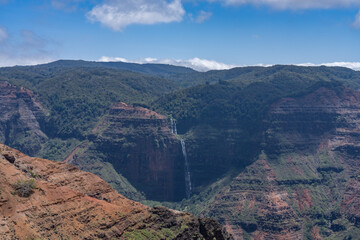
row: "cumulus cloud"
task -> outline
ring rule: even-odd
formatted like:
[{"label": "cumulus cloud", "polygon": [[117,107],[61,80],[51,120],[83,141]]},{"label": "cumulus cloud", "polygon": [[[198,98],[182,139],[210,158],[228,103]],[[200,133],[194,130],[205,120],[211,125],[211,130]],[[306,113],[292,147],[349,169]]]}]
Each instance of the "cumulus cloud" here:
[{"label": "cumulus cloud", "polygon": [[360,0],[209,0],[212,1],[220,1],[227,5],[243,5],[248,4],[255,5],[259,6],[264,5],[277,9],[326,9],[342,7],[355,7],[360,6]]},{"label": "cumulus cloud", "polygon": [[129,25],[134,24],[147,24],[145,25],[160,23],[178,22],[182,20],[185,13],[185,11],[180,0],[173,0],[169,1],[165,0],[108,0],[103,3],[95,6],[87,15],[88,19],[93,22],[99,22],[108,27],[116,31],[120,31]]},{"label": "cumulus cloud", "polygon": [[230,65],[212,60],[209,60],[197,58],[193,58],[186,61],[183,61],[185,66],[192,68],[199,71],[218,70],[228,69],[236,67],[236,65]]},{"label": "cumulus cloud", "polygon": [[[29,65],[51,62],[54,58],[54,52],[53,48],[56,43],[45,39],[39,36],[33,32],[27,30],[23,30],[18,37],[9,37],[6,33],[6,38],[1,42],[0,40],[0,66]],[[0,30],[0,36],[2,31]]]},{"label": "cumulus cloud", "polygon": [[188,67],[198,71],[219,70],[229,69],[232,68],[236,67],[236,65],[230,65],[212,60],[201,59],[199,58],[194,58],[186,60],[164,59],[150,58],[146,58],[138,60],[133,61],[125,59],[126,58],[113,57],[109,57],[103,56],[97,61],[104,62],[112,62],[117,61],[135,63],[143,64],[147,63],[160,64],[168,64],[178,66]]},{"label": "cumulus cloud", "polygon": [[130,62],[127,59],[119,57],[111,57],[103,56],[97,61],[102,62]]},{"label": "cumulus cloud", "polygon": [[354,23],[353,21],[353,26],[358,29],[360,29],[360,11],[359,11],[355,18]]}]

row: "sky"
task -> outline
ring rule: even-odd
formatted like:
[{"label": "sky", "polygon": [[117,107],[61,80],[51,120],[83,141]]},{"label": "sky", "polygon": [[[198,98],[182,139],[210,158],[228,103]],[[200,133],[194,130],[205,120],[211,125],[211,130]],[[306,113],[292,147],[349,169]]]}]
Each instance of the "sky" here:
[{"label": "sky", "polygon": [[143,63],[165,63],[191,67],[201,71],[212,69],[225,69],[237,66],[285,64],[343,66],[360,70],[360,0],[197,0],[30,0],[0,0],[0,66],[26,65],[43,63],[61,59],[79,59],[95,61],[121,61]]}]

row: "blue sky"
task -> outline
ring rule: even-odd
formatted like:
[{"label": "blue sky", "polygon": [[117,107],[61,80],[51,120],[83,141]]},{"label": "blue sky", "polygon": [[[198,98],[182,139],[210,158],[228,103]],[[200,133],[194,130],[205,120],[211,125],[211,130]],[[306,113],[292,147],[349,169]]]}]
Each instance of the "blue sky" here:
[{"label": "blue sky", "polygon": [[59,59],[112,60],[139,62],[159,62],[190,66],[201,70],[227,68],[231,66],[285,64],[330,64],[335,62],[339,65],[349,66],[360,70],[360,0],[199,0],[77,0],[0,0],[0,66],[35,64]]}]

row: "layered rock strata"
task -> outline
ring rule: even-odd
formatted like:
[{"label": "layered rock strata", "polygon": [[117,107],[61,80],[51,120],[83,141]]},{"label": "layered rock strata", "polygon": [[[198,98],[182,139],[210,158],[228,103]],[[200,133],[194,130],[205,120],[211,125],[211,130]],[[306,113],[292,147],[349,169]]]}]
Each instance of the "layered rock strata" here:
[{"label": "layered rock strata", "polygon": [[273,104],[265,122],[267,129],[264,136],[263,150],[257,160],[234,178],[230,185],[226,187],[215,196],[206,211],[206,215],[215,217],[238,239],[248,238],[253,239],[326,239],[330,237],[337,239],[355,239],[359,236],[360,188],[359,176],[360,170],[359,160],[360,146],[360,96],[359,92],[341,87],[335,89],[322,87],[301,97],[285,98]]},{"label": "layered rock strata", "polygon": [[[0,149],[0,216],[0,238],[5,240],[20,239],[215,239],[231,239],[214,220],[197,218],[190,214],[174,211],[162,207],[151,208],[125,198],[112,189],[108,184],[93,174],[81,171],[71,165],[38,158],[31,158],[13,149],[1,144]],[[25,191],[27,182],[31,184],[27,195],[20,195],[18,191]]]},{"label": "layered rock strata", "polygon": [[44,119],[45,113],[44,109],[38,101],[36,95],[31,91],[22,87],[16,87],[5,81],[0,81],[0,110],[1,114],[0,119],[0,142],[20,148],[28,154],[33,155],[41,149],[41,144],[47,140],[46,134],[41,130],[40,125],[41,120]]}]

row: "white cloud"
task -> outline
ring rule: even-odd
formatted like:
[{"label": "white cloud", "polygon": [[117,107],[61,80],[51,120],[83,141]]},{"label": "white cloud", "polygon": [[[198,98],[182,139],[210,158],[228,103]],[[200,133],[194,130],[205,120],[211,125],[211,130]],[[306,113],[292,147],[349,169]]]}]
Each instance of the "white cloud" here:
[{"label": "white cloud", "polygon": [[197,17],[196,20],[197,23],[201,23],[209,19],[212,15],[212,13],[211,12],[207,12],[202,10]]},{"label": "white cloud", "polygon": [[8,34],[5,28],[0,27],[0,43],[3,42],[8,39]]},{"label": "white cloud", "polygon": [[124,58],[118,57],[111,57],[103,56],[97,61],[102,62],[128,62],[128,60]]},{"label": "white cloud", "polygon": [[264,5],[269,6],[276,9],[326,9],[344,7],[356,7],[360,6],[360,0],[208,0],[212,2],[215,1],[220,1],[227,5],[242,5],[249,4],[259,6]]},{"label": "white cloud", "polygon": [[[161,23],[179,22],[183,20],[185,13],[182,2],[194,0],[104,0],[103,3],[98,4],[85,16],[92,22],[99,22],[108,27],[116,31],[121,31],[128,26],[134,24],[142,24],[147,25]],[[209,2],[220,2],[228,6],[252,5],[255,6],[267,6],[274,9],[280,10],[284,10],[288,9],[293,10],[322,9],[347,8],[352,7],[360,7],[360,0],[205,0]],[[212,16],[211,12],[202,11],[196,16],[189,14],[190,20],[200,23],[204,22]],[[63,8],[64,5],[68,6],[69,2],[78,3],[86,0],[51,0],[53,5],[58,8]],[[360,29],[360,11],[353,25],[355,27]]]},{"label": "white cloud", "polygon": [[[191,68],[195,70],[205,72],[203,71],[216,70],[224,70],[233,68],[238,67],[255,66],[270,67],[274,65],[270,64],[243,65],[226,64],[212,60],[201,59],[199,58],[194,58],[186,60],[162,59],[150,58],[146,58],[138,60],[132,61],[125,58],[117,57],[111,57],[103,56],[97,61],[102,62],[114,62],[118,61],[123,62],[143,64],[149,63],[160,64],[168,64],[178,66],[182,66]],[[349,68],[360,72],[360,62],[334,62],[332,63],[328,63],[316,64],[310,63],[296,64],[292,64],[298,66],[326,66],[331,67],[336,66]]]},{"label": "white cloud", "polygon": [[194,69],[199,71],[218,70],[228,69],[236,67],[236,65],[230,65],[223,63],[218,62],[213,60],[209,60],[197,58],[193,58],[184,62],[186,66],[187,66]]},{"label": "white cloud", "polygon": [[236,67],[236,65],[230,65],[211,60],[202,59],[198,58],[194,58],[186,60],[163,59],[149,58],[140,59],[140,60],[131,61],[124,58],[114,57],[109,57],[103,56],[97,61],[104,62],[111,62],[116,61],[127,62],[143,64],[147,63],[160,64],[166,64],[178,66],[188,67],[198,71],[219,70],[228,69]]},{"label": "white cloud", "polygon": [[355,18],[354,23],[353,21],[353,26],[358,29],[360,29],[360,11],[359,11]]},{"label": "white cloud", "polygon": [[108,27],[109,27],[116,31],[120,31],[129,25],[134,24],[150,24],[163,23],[178,22],[182,20],[185,13],[185,11],[180,0],[174,0],[170,1],[164,0],[108,0],[103,3],[96,6],[89,12],[87,14],[88,19],[93,22],[97,21]]}]

